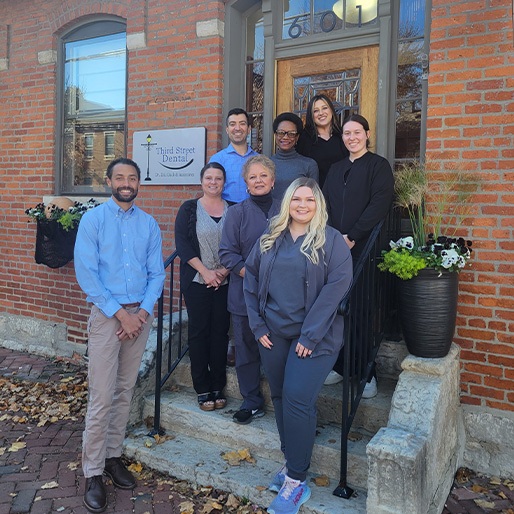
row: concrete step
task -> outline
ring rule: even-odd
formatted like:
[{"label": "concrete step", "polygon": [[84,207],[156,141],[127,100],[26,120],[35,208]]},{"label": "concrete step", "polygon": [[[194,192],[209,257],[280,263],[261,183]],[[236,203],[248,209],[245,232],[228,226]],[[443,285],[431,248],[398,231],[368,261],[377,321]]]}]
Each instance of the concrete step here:
[{"label": "concrete step", "polygon": [[[133,431],[125,441],[124,452],[128,457],[144,463],[152,468],[190,482],[197,486],[209,486],[235,494],[240,498],[246,498],[253,504],[266,508],[276,495],[266,489],[281,463],[274,460],[258,455],[253,463],[244,461],[237,466],[229,465],[222,455],[237,448],[214,441],[210,442],[179,433],[172,439],[156,445],[154,439],[146,436],[148,429],[144,428]],[[332,493],[338,482],[337,478],[331,477],[328,486],[317,486],[310,478],[309,482],[312,492],[311,499],[302,506],[302,514],[366,514],[366,492],[356,489],[354,495],[348,500],[336,497]],[[262,418],[245,427],[238,427],[248,430]],[[217,414],[208,413],[211,421]],[[219,428],[215,424],[213,433]]]},{"label": "concrete step", "polygon": [[[169,434],[175,435],[179,434],[199,441],[199,445],[204,441],[236,450],[247,448],[253,456],[274,461],[279,468],[283,460],[273,412],[267,412],[264,417],[253,420],[249,425],[240,425],[233,422],[232,417],[239,407],[239,403],[229,403],[225,409],[209,412],[200,411],[195,395],[184,390],[172,392],[164,392],[161,403],[161,427]],[[311,462],[311,471],[316,474],[338,478],[340,466],[340,428],[334,424],[318,424],[317,434]],[[372,435],[361,431],[352,433],[349,443],[348,470],[349,482],[354,486],[365,489],[367,485],[367,465],[365,448]],[[152,417],[154,412],[154,397],[147,397],[142,418]]]},{"label": "concrete step", "polygon": [[[376,397],[368,400],[361,400],[353,425],[354,428],[365,431],[373,435],[382,427],[387,425],[388,418],[391,406],[391,400],[396,384],[396,380],[389,378],[378,378],[378,393]],[[340,424],[342,417],[342,383],[323,387],[317,402],[319,423],[327,423]],[[165,387],[169,389],[186,388],[192,392],[192,384],[189,358],[186,356],[176,369]],[[238,408],[242,399],[240,393],[235,368],[228,367],[227,372],[227,385],[225,389],[225,393],[228,399],[233,399],[234,408]],[[261,387],[265,400],[265,407],[269,412],[273,410],[268,384],[264,374],[261,374]]]}]

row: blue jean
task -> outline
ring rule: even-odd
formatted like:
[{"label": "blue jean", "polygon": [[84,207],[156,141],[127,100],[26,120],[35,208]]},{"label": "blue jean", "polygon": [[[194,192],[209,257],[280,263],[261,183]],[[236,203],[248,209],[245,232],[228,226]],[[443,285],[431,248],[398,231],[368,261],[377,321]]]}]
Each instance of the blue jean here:
[{"label": "blue jean", "polygon": [[297,339],[286,339],[271,333],[270,338],[274,346],[270,350],[259,344],[261,359],[270,387],[281,444],[281,448],[285,456],[289,477],[296,480],[305,481],[310,464],[316,431],[317,413],[316,402],[325,379],[332,368],[337,358],[337,353],[330,355],[323,355],[307,358],[299,358],[295,352]]}]

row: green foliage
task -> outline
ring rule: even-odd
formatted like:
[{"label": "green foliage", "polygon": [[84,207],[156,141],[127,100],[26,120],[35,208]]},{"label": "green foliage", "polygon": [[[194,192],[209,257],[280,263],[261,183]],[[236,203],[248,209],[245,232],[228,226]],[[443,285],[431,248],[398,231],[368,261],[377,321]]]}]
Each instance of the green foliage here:
[{"label": "green foliage", "polygon": [[381,271],[388,271],[403,280],[407,280],[412,278],[418,274],[419,270],[426,268],[426,263],[424,257],[415,253],[412,253],[405,248],[395,248],[388,251],[383,251],[383,261],[377,265]]},{"label": "green foliage", "polygon": [[60,224],[64,230],[68,231],[77,227],[84,213],[100,204],[92,198],[85,203],[75,202],[73,206],[66,210],[52,204],[47,207],[44,203],[39,203],[34,207],[26,209],[25,214],[29,217],[29,221],[32,220],[39,221],[45,223],[54,221]]}]

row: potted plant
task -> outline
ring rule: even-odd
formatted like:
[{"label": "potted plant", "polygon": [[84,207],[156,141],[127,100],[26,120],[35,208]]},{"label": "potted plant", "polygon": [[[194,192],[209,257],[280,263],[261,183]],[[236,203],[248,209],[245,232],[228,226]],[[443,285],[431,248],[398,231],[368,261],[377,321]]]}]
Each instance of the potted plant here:
[{"label": "potted plant", "polygon": [[85,212],[100,204],[92,198],[87,203],[75,202],[65,197],[59,197],[53,199],[49,204],[39,203],[34,207],[26,209],[25,213],[29,217],[29,221],[35,220],[37,224],[35,254],[35,261],[39,264],[44,264],[52,268],[61,267],[73,259],[73,251],[79,222]]},{"label": "potted plant", "polygon": [[378,266],[380,270],[390,272],[399,278],[399,316],[405,342],[410,353],[416,356],[434,358],[444,357],[449,351],[454,334],[457,310],[459,272],[464,268],[470,259],[472,242],[457,235],[463,222],[470,213],[472,206],[469,202],[469,197],[478,190],[479,178],[473,173],[456,169],[441,172],[435,170],[434,166],[416,162],[403,164],[395,173],[395,206],[407,212],[413,234],[390,243],[390,249],[382,251],[382,260]]}]

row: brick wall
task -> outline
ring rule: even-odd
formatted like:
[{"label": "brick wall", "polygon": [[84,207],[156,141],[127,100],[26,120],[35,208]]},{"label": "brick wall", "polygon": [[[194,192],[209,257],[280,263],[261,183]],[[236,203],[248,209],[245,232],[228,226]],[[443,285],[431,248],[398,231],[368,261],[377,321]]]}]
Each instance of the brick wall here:
[{"label": "brick wall", "polygon": [[[28,224],[24,211],[54,192],[54,138],[55,128],[56,66],[54,62],[47,63],[40,52],[57,51],[58,36],[78,20],[99,13],[118,15],[127,20],[127,35],[146,32],[146,48],[129,51],[128,66],[128,156],[132,155],[132,132],[139,130],[205,126],[207,130],[207,156],[211,155],[220,148],[221,134],[223,39],[218,36],[197,38],[196,22],[224,18],[224,1],[175,0],[171,2],[144,0],[102,2],[87,0],[72,0],[65,2],[57,0],[8,0],[0,2],[0,150],[0,164],[2,171],[0,206],[2,214],[0,245],[0,310],[14,314],[68,323],[70,342],[84,342],[88,309],[84,295],[76,283],[72,262],[56,271],[34,262],[35,224]],[[196,195],[199,189],[194,186],[154,186],[141,188],[137,203],[157,218],[163,232],[165,258],[173,249],[173,224],[179,205],[186,199]],[[1,70],[7,61],[8,69]]]},{"label": "brick wall", "polygon": [[473,240],[474,251],[471,268],[461,274],[458,323],[455,340],[461,347],[461,399],[463,403],[514,411],[514,242],[514,101],[514,60],[511,0],[484,0],[471,2],[432,0],[432,15],[427,143],[428,157],[449,167],[458,161],[465,169],[476,170],[483,178],[482,191],[475,199],[474,212],[469,221],[467,236]]}]

